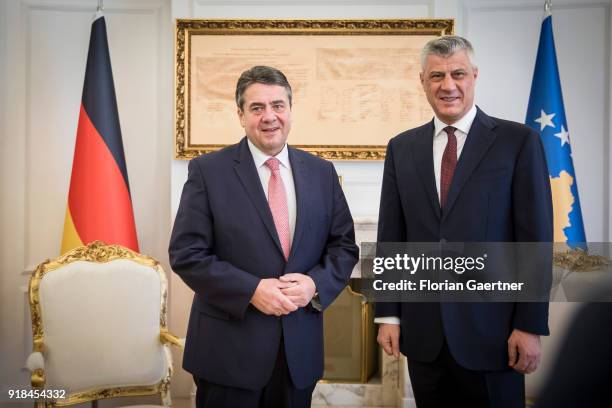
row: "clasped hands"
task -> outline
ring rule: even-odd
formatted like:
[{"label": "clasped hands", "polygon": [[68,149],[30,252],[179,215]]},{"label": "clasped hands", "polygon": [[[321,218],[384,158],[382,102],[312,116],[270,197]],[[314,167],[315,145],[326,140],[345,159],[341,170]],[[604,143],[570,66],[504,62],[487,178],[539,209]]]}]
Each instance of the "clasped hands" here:
[{"label": "clasped hands", "polygon": [[290,273],[282,276],[278,279],[274,278],[262,279],[259,283],[250,302],[259,310],[266,315],[272,315],[279,316],[288,314],[296,310],[309,304],[316,291],[316,285],[310,276],[299,273]]}]

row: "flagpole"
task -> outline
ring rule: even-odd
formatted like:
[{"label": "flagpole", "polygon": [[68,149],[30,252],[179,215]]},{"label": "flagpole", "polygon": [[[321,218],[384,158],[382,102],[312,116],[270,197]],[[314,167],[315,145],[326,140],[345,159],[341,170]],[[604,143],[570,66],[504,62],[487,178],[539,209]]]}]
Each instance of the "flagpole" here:
[{"label": "flagpole", "polygon": [[548,17],[548,16],[552,15],[552,1],[550,0],[546,0],[544,6],[544,11],[545,13],[544,18]]},{"label": "flagpole", "polygon": [[103,16],[104,4],[103,0],[98,0],[98,4],[96,10],[96,12],[94,16],[94,21]]}]

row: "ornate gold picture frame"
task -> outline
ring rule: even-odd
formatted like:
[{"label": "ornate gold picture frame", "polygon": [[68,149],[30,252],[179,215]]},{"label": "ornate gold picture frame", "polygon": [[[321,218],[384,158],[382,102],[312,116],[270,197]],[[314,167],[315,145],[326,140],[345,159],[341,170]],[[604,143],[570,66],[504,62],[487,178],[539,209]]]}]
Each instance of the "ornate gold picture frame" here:
[{"label": "ornate gold picture frame", "polygon": [[243,71],[255,65],[268,65],[279,69],[285,73],[293,89],[292,129],[288,139],[290,144],[328,159],[341,160],[383,160],[388,140],[400,132],[428,121],[433,116],[419,82],[420,61],[419,54],[423,44],[434,37],[454,33],[454,19],[356,20],[188,20],[178,19],[175,28],[175,158],[189,159],[239,141],[245,135],[237,116],[234,95],[237,79]]}]

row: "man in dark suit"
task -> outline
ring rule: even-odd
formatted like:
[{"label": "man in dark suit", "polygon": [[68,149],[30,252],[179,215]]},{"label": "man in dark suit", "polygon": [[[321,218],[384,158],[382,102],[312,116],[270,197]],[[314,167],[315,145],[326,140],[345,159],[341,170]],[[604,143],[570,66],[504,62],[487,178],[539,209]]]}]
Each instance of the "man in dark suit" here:
[{"label": "man in dark suit", "polygon": [[247,135],[239,143],[192,160],[173,229],[169,250],[171,267],[195,292],[188,328],[183,367],[193,374],[197,387],[197,407],[281,407],[294,408],[309,407],[314,386],[323,375],[323,321],[321,312],[331,303],[346,285],[358,257],[352,218],[332,163],[286,145],[291,125],[291,88],[283,73],[271,67],[257,66],[242,73],[236,88],[237,115]]},{"label": "man in dark suit", "polygon": [[536,408],[581,407],[612,407],[612,395],[610,391],[612,387],[612,345],[609,341],[612,337],[612,304],[609,299],[612,294],[612,287],[604,285],[604,290],[589,299],[594,301],[583,304],[573,318],[559,349],[554,363],[536,401]]},{"label": "man in dark suit", "polygon": [[[544,153],[538,135],[524,125],[491,117],[474,105],[474,90],[478,72],[473,60],[473,48],[467,40],[456,35],[433,39],[423,48],[421,82],[436,116],[431,122],[400,134],[389,142],[386,156],[380,207],[378,242],[551,242],[553,237],[551,193]],[[418,407],[468,406],[473,407],[524,407],[524,375],[537,369],[540,357],[540,335],[548,335],[548,303],[471,303],[465,302],[417,303],[377,303],[378,341],[387,354],[398,356],[400,351],[407,356],[409,373]],[[551,278],[550,259],[544,259],[539,284],[549,288]]]}]

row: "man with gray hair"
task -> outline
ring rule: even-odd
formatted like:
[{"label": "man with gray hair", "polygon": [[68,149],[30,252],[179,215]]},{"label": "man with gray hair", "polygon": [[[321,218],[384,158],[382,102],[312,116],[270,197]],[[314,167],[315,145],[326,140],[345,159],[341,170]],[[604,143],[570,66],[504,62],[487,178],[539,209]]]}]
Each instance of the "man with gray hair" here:
[{"label": "man with gray hair", "polygon": [[[389,142],[386,155],[379,217],[378,242],[552,242],[553,235],[551,191],[543,148],[538,134],[524,125],[488,116],[474,104],[474,91],[478,73],[472,46],[468,40],[457,36],[446,36],[431,40],[422,51],[420,81],[435,115],[432,121],[420,127],[403,132]],[[548,303],[474,303],[464,302],[418,303],[399,302],[376,304],[376,321],[379,325],[378,341],[387,354],[397,356],[402,352],[408,358],[408,369],[418,407],[525,407],[524,374],[537,370],[540,358],[540,335],[548,335]],[[545,287],[551,278],[551,268],[543,268],[540,278]]]},{"label": "man with gray hair", "polygon": [[256,66],[243,72],[236,86],[237,116],[246,134],[240,142],[213,153],[203,155],[191,161],[172,234],[169,251],[171,267],[195,293],[188,327],[183,367],[193,374],[197,387],[196,404],[198,408],[238,407],[243,408],[310,408],[312,390],[323,373],[323,327],[322,312],[345,287],[359,255],[355,244],[353,221],[333,164],[303,151],[288,146],[286,142],[291,126],[292,91],[285,75],[277,69],[265,66]]}]

